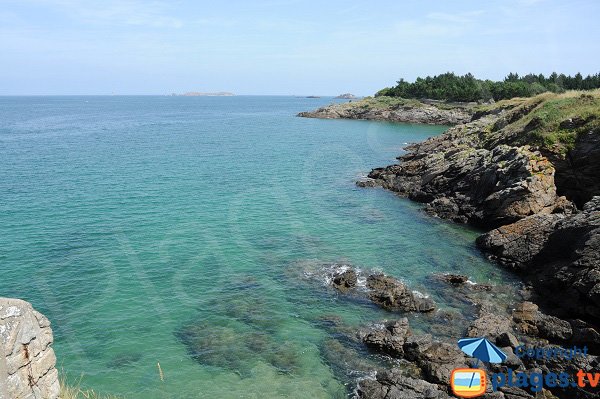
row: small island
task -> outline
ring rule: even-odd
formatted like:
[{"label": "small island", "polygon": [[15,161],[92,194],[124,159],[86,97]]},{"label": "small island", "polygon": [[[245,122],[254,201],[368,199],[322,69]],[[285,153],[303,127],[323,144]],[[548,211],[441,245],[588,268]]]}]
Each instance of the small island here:
[{"label": "small island", "polygon": [[345,93],[340,95],[339,95],[334,98],[336,99],[357,99],[358,97],[350,93]]}]

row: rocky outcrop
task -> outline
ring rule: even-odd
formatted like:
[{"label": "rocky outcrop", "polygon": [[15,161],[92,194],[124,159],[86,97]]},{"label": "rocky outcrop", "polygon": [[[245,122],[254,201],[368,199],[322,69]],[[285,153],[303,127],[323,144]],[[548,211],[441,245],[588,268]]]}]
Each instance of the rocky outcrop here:
[{"label": "rocky outcrop", "polygon": [[[470,122],[451,128],[441,135],[406,147],[407,153],[398,158],[401,163],[371,170],[367,180],[357,182],[358,186],[369,187],[379,186],[425,204],[425,210],[431,215],[492,230],[477,240],[477,245],[494,259],[524,276],[538,294],[534,300],[555,310],[556,315],[571,319],[575,317],[596,323],[600,320],[600,275],[599,200],[593,195],[600,195],[600,96],[596,94],[567,93],[563,95],[546,94],[525,100],[516,99],[480,108]],[[550,119],[546,113],[549,108],[557,110]]]},{"label": "rocky outcrop", "polygon": [[357,286],[357,275],[355,271],[351,269],[349,269],[340,272],[334,275],[331,282],[332,286],[337,289],[341,292],[345,292]]},{"label": "rocky outcrop", "polygon": [[[427,203],[426,208],[430,214],[455,221],[485,227],[497,227],[534,214],[550,214],[555,211],[570,208],[569,202],[564,198],[558,196],[554,182],[554,167],[540,152],[528,147],[511,146],[503,144],[489,149],[484,147],[479,138],[480,131],[491,122],[493,117],[489,117],[452,128],[442,135],[407,147],[408,153],[398,158],[402,162],[398,164],[372,170],[368,176],[378,185],[419,202]],[[358,185],[374,185],[370,183],[358,182]]]},{"label": "rocky outcrop", "polygon": [[386,354],[395,357],[401,357],[404,355],[404,351],[403,347],[406,339],[410,334],[409,326],[407,317],[387,324],[382,328],[374,328],[362,334],[362,342],[368,347],[378,352]]},{"label": "rocky outcrop", "polygon": [[586,204],[581,212],[570,215],[535,215],[506,226],[495,229],[478,238],[477,243],[484,251],[488,252],[497,260],[517,270],[537,289],[541,302],[554,308],[561,314],[570,318],[575,317],[600,319],[600,197],[595,197]]},{"label": "rocky outcrop", "polygon": [[53,342],[53,336],[49,320],[40,313],[33,309],[30,303],[16,299],[0,298],[0,399],[54,399],[59,397],[60,391],[58,376],[58,372],[55,366],[56,360],[54,352],[51,346]]},{"label": "rocky outcrop", "polygon": [[367,278],[367,286],[370,290],[369,297],[373,302],[385,309],[393,311],[418,312],[429,312],[435,310],[435,303],[428,297],[412,291],[402,282],[393,278],[382,274],[372,275]]},{"label": "rocky outcrop", "polygon": [[471,117],[471,113],[468,108],[460,107],[452,107],[444,108],[434,105],[417,102],[402,104],[397,103],[389,104],[380,104],[371,98],[366,100],[341,104],[332,104],[313,111],[301,112],[297,116],[310,118],[333,119],[383,120],[388,121],[408,123],[415,123],[439,125],[453,125],[469,121]]}]

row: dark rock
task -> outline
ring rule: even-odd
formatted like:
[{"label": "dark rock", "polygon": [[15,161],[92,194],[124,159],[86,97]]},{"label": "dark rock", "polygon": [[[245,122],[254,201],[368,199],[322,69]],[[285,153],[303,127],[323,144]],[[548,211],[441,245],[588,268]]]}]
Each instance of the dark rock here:
[{"label": "dark rock", "polygon": [[333,276],[331,284],[335,288],[342,292],[346,292],[351,289],[355,287],[357,283],[357,275],[355,271],[351,269],[348,269]]},{"label": "dark rock", "polygon": [[370,275],[367,279],[367,286],[370,290],[369,297],[373,302],[385,309],[393,311],[402,311],[429,312],[435,310],[435,304],[430,298],[413,293],[406,285],[398,280],[388,276],[382,274],[378,275]]},{"label": "dark rock", "polygon": [[558,316],[571,318],[576,317],[600,320],[600,197],[595,197],[584,206],[583,212],[567,215],[534,215],[507,226],[500,227],[478,238],[477,244],[502,262],[519,271],[533,286],[546,307],[555,309]]},{"label": "dark rock", "polygon": [[402,357],[404,353],[403,346],[409,333],[409,328],[408,319],[404,318],[388,324],[382,329],[378,328],[369,330],[363,337],[362,339],[366,346],[381,353],[389,355],[393,357]]},{"label": "dark rock", "polygon": [[499,335],[496,339],[496,343],[498,346],[515,348],[520,345],[518,340],[512,333],[508,332],[504,332]]},{"label": "dark rock", "polygon": [[459,285],[467,282],[468,280],[468,276],[456,274],[445,274],[444,276],[443,274],[443,279],[449,283],[455,285]]},{"label": "dark rock", "polygon": [[443,399],[449,398],[448,394],[436,384],[429,383],[425,381],[408,377],[404,375],[402,371],[397,368],[377,373],[376,380],[366,379],[360,381],[357,390],[357,398],[368,399]]},{"label": "dark rock", "polygon": [[578,319],[574,320],[569,320],[573,333],[571,340],[571,343],[581,346],[585,345],[589,347],[590,351],[596,353],[600,353],[600,333],[597,328],[596,328],[582,320]]}]

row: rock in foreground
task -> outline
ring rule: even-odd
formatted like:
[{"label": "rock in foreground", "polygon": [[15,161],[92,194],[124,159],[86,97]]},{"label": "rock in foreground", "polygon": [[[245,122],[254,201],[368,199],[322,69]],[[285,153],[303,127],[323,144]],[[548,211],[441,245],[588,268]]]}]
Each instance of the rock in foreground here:
[{"label": "rock in foreground", "polygon": [[59,397],[60,391],[55,355],[51,346],[53,342],[53,336],[49,320],[39,312],[35,311],[30,303],[18,299],[0,298],[0,399],[54,399]]}]

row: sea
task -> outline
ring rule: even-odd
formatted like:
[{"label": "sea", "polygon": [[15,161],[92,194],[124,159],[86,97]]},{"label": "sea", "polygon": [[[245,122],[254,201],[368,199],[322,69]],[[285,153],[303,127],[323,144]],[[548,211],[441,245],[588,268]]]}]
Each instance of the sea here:
[{"label": "sea", "polygon": [[[354,184],[373,168],[394,163],[405,145],[442,133],[447,127],[351,120],[323,120],[296,117],[297,113],[343,100],[281,96],[191,97],[173,96],[38,96],[0,98],[0,296],[25,299],[52,321],[57,367],[66,383],[125,398],[344,398],[352,395],[359,378],[372,378],[375,367],[390,367],[390,361],[365,349],[352,336],[357,329],[405,316],[380,309],[358,294],[341,294],[327,285],[333,272],[351,267],[360,271],[359,291],[368,273],[382,272],[403,280],[412,289],[437,301],[439,311],[469,319],[472,310],[464,301],[449,298],[434,276],[441,273],[462,273],[476,283],[503,284],[511,279],[478,251],[473,243],[480,231],[427,216],[420,205],[379,188],[359,188]],[[435,315],[408,314],[412,327],[427,332]]]}]

